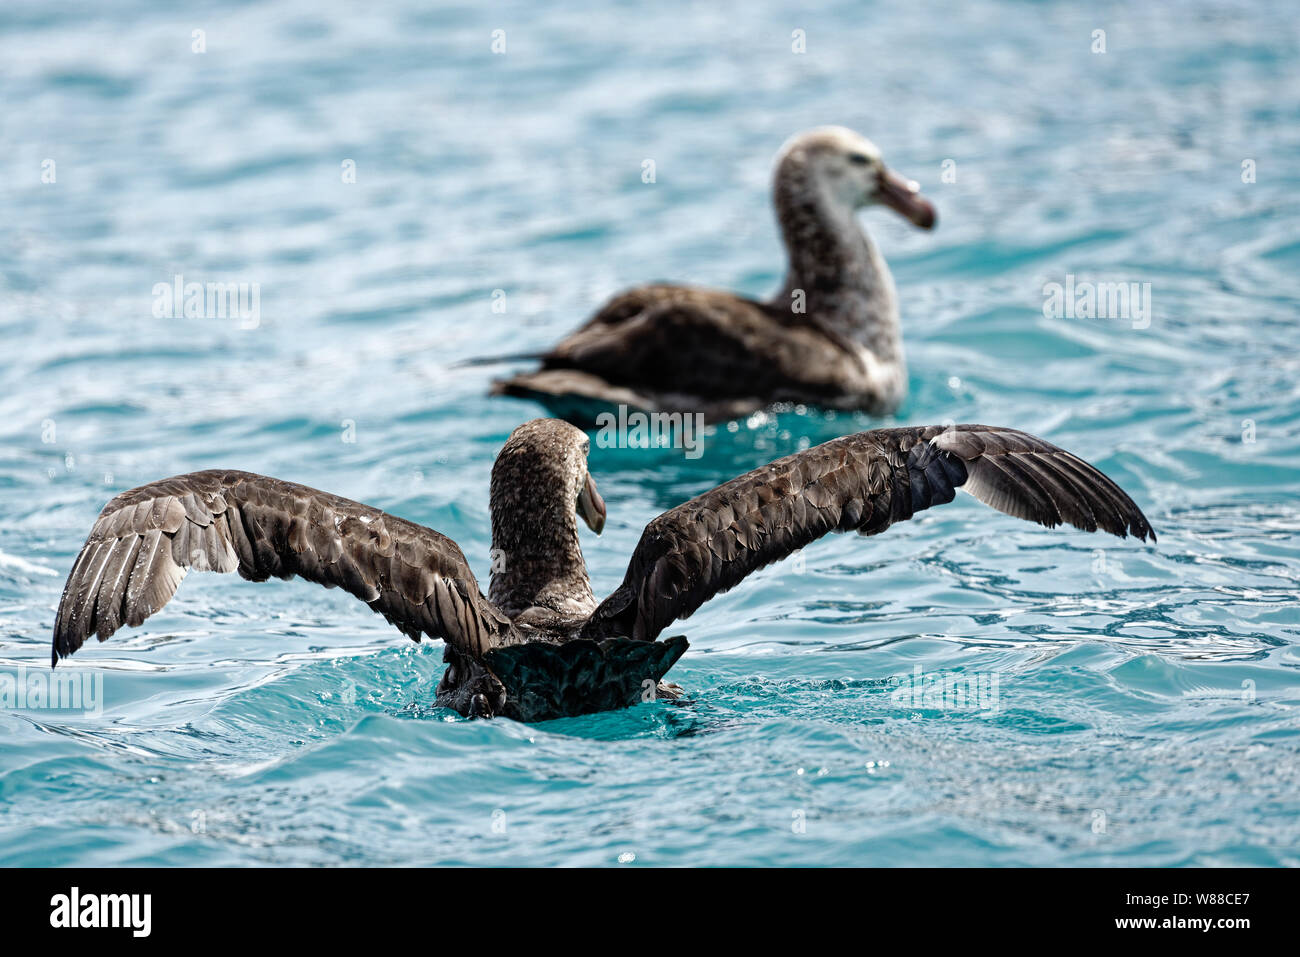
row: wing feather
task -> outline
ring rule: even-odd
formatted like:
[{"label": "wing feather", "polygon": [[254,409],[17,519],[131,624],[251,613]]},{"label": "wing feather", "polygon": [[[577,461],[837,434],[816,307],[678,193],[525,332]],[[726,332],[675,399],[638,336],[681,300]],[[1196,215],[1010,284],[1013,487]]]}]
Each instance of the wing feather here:
[{"label": "wing feather", "polygon": [[56,616],[51,660],[73,654],[92,633],[104,641],[123,625],[138,626],[170,600],[188,570],[233,572],[253,581],[297,576],[327,587],[340,587],[364,601],[415,641],[422,635],[440,638],[477,658],[513,631],[512,623],[483,596],[459,547],[439,533],[356,502],[293,483],[244,472],[208,471],[173,477],[122,493],[104,508],[72,568]]},{"label": "wing feather", "polygon": [[1080,529],[1155,540],[1155,533],[1138,507],[1112,480],[1078,457],[1028,433],[980,425],[875,430],[847,436],[785,458],[743,475],[657,517],[647,526],[633,554],[622,584],[597,608],[582,630],[585,637],[619,636],[651,641],[675,620],[687,618],[709,598],[734,586],[749,574],[800,549],[828,533],[855,530],[864,535],[877,534],[927,508],[952,501],[959,486],[996,510],[1052,528],[1064,522]]},{"label": "wing feather", "polygon": [[127,538],[121,538],[114,541],[112,554],[96,599],[96,632],[105,636],[110,635],[119,628],[122,622],[124,604],[127,586],[136,561],[142,540],[140,536],[134,535]]}]

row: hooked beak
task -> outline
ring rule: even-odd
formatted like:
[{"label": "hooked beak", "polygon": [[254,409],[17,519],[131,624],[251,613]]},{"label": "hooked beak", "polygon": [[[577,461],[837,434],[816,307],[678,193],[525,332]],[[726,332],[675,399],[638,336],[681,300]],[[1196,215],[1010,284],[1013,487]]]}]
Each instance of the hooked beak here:
[{"label": "hooked beak", "polygon": [[606,506],[604,501],[597,491],[594,481],[588,473],[583,488],[579,494],[577,501],[577,512],[592,531],[599,535],[604,528],[606,517]]},{"label": "hooked beak", "polygon": [[919,194],[919,185],[914,181],[908,180],[885,168],[879,175],[877,194],[879,202],[893,209],[921,228],[929,229],[934,226],[936,219],[935,209],[929,201]]}]

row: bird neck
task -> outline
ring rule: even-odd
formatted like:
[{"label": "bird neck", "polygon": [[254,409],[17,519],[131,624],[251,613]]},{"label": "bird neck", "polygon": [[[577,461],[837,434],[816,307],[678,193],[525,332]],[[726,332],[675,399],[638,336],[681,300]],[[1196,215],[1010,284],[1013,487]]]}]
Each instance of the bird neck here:
[{"label": "bird neck", "polygon": [[892,275],[872,240],[860,226],[853,209],[834,199],[821,184],[811,181],[804,170],[787,170],[778,178],[775,189],[775,203],[788,258],[788,269],[784,286],[769,305],[779,312],[790,315],[792,324],[815,324],[867,349],[881,362],[902,362],[902,345],[897,300]]},{"label": "bird neck", "polygon": [[560,617],[585,617],[596,607],[579,539],[575,502],[555,484],[538,482],[536,474],[517,482],[494,472],[492,486],[492,566],[489,599],[513,619],[530,608],[550,609]]}]

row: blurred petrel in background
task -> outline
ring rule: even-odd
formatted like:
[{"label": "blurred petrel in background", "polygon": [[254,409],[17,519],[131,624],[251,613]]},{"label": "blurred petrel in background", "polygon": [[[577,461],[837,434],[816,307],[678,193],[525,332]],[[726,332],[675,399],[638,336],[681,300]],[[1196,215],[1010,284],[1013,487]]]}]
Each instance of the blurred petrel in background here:
[{"label": "blurred petrel in background", "polygon": [[885,415],[897,409],[906,393],[907,381],[895,285],[883,257],[857,221],[856,211],[875,204],[890,207],[924,230],[935,225],[935,211],[914,184],[886,168],[876,145],[845,127],[823,127],[797,135],[779,153],[774,180],[774,201],[789,264],[784,285],[765,303],[727,292],[663,284],[635,288],[612,298],[587,323],[544,354],[471,360],[471,364],[540,358],[541,369],[494,382],[493,393],[537,400],[557,415],[589,428],[598,413],[618,404],[648,411],[702,413],[710,423],[740,417],[781,401]]}]

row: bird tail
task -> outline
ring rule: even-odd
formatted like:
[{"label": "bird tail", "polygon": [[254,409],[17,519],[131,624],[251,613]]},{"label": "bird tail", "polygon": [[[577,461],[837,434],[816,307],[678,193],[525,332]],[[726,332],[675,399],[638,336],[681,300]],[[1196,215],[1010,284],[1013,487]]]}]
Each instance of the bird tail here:
[{"label": "bird tail", "polygon": [[659,681],[685,651],[689,644],[683,635],[659,641],[647,641],[619,638],[599,640],[577,639],[558,644],[539,641],[493,649],[483,659],[506,690],[508,696],[502,715],[523,721],[538,721],[628,707],[639,702],[657,699]]}]

